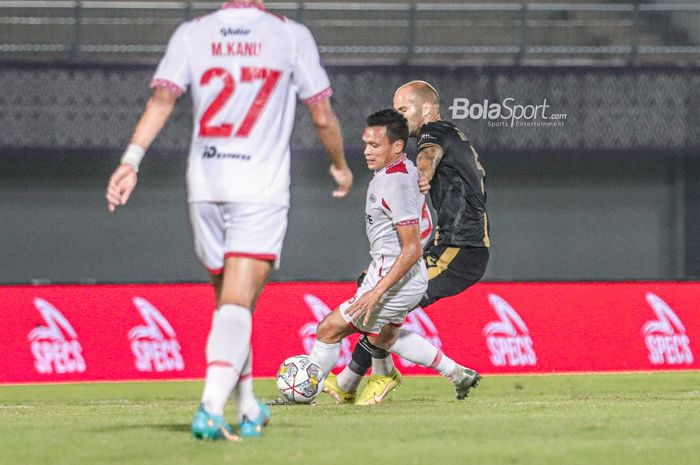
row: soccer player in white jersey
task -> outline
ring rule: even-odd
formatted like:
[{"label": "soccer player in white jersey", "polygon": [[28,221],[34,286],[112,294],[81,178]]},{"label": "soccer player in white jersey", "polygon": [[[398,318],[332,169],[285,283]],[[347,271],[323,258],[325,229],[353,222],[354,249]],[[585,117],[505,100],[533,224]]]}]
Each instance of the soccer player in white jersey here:
[{"label": "soccer player in white jersey", "polygon": [[[357,332],[365,334],[373,345],[390,351],[406,316],[421,300],[428,284],[426,265],[422,257],[423,242],[428,240],[433,225],[427,211],[425,195],[419,191],[417,169],[404,153],[408,137],[408,125],[402,115],[394,110],[388,109],[369,115],[363,137],[367,167],[375,172],[368,188],[365,209],[366,230],[370,245],[371,262],[364,280],[354,296],[342,304],[325,318],[317,327],[317,339],[309,356],[321,366],[324,373],[330,373],[340,354],[341,340],[348,335]],[[386,374],[385,359],[373,359],[373,373]],[[367,404],[381,402],[381,394],[379,399],[370,399]]]},{"label": "soccer player in white jersey", "polygon": [[[286,228],[289,203],[290,167],[289,145],[297,97],[307,105],[317,134],[331,161],[330,172],[337,184],[334,197],[344,197],[351,188],[352,174],[346,163],[339,123],[328,99],[332,93],[327,75],[321,65],[316,44],[309,30],[301,24],[267,12],[260,1],[227,2],[215,13],[181,24],[172,36],[152,81],[153,93],[136,127],[129,146],[109,181],[106,196],[110,212],[127,202],[136,184],[139,162],[169,117],[179,96],[190,86],[194,105],[194,122],[187,174],[188,199],[197,255],[211,275],[217,304],[206,348],[207,371],[201,403],[192,425],[193,436],[202,439],[237,440],[241,437],[257,437],[270,418],[269,408],[255,400],[252,387],[250,346],[253,309],[272,267],[278,265]],[[223,417],[224,407],[232,391],[237,407],[238,435]]]},{"label": "soccer player in white jersey", "polygon": [[[438,215],[436,241],[427,248],[424,258],[428,267],[429,285],[420,306],[425,307],[440,299],[457,294],[479,281],[483,275],[488,260],[489,240],[485,208],[484,171],[475,152],[464,134],[452,124],[439,118],[439,96],[435,88],[425,81],[412,81],[399,87],[394,96],[394,108],[408,120],[409,135],[418,139],[417,167],[420,173],[419,186],[422,193],[431,192]],[[361,337],[353,351],[351,363],[337,376],[331,374],[326,378],[323,389],[340,403],[366,404],[384,396],[401,384],[401,374],[393,365],[389,352],[373,345],[365,337]],[[432,369],[453,382],[457,400],[466,398],[471,390],[479,385],[481,374],[457,363],[419,334],[401,329],[393,350],[407,360]],[[385,359],[383,366],[389,374],[373,373],[363,391],[357,396],[356,392],[363,375],[373,366],[376,358]],[[431,184],[437,185],[437,189],[431,190]]]}]

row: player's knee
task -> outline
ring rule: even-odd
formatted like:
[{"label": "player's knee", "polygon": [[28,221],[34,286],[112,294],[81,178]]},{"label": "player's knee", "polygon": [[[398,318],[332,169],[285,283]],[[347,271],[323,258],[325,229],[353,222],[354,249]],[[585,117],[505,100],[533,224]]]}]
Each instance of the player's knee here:
[{"label": "player's knee", "polygon": [[339,342],[342,338],[342,332],[340,327],[336,324],[331,316],[334,314],[329,314],[320,322],[317,328],[316,335],[317,339],[322,342],[327,343],[334,343]]},{"label": "player's knee", "polygon": [[247,308],[252,309],[256,299],[256,294],[255,289],[231,288],[224,283],[220,292],[220,305],[229,304],[239,305]]},{"label": "player's knee", "polygon": [[389,350],[396,342],[399,337],[400,331],[400,327],[390,324],[384,327],[380,332],[379,336],[381,340],[382,346],[380,346],[386,350]]},{"label": "player's knee", "polygon": [[382,331],[379,335],[368,335],[368,339],[371,344],[376,347],[387,351],[391,348],[396,341],[398,337],[398,329],[392,326],[393,330]]},{"label": "player's knee", "polygon": [[377,348],[385,350],[388,350],[389,347],[385,347],[386,344],[380,337],[376,336],[368,336],[368,339],[371,345],[375,346]]},{"label": "player's knee", "polygon": [[395,331],[387,336],[384,342],[384,347],[382,347],[386,350],[389,350],[396,342],[399,336],[399,332]]}]

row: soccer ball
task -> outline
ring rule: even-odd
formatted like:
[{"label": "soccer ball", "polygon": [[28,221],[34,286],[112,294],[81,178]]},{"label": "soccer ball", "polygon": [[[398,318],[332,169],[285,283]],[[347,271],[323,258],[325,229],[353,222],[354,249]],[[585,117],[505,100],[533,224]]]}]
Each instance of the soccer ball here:
[{"label": "soccer ball", "polygon": [[277,376],[277,385],[279,390],[283,397],[298,403],[309,403],[313,401],[322,390],[325,377],[321,367],[310,359],[308,355],[299,355],[290,357],[283,362],[278,371]]}]

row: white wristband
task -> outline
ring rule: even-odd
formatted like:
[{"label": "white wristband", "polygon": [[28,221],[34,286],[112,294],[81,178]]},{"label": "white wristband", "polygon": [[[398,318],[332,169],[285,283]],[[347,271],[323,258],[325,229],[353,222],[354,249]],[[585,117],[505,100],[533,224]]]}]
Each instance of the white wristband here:
[{"label": "white wristband", "polygon": [[131,164],[135,171],[138,172],[139,166],[141,161],[145,154],[145,150],[141,147],[135,144],[130,144],[125,151],[121,159],[121,163],[126,163]]}]

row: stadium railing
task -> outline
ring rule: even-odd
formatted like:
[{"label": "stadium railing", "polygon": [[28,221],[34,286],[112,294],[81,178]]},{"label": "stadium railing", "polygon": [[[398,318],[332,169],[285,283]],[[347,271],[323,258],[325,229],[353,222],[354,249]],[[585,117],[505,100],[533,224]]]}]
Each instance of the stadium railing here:
[{"label": "stadium railing", "polygon": [[[700,4],[694,3],[460,3],[268,2],[268,10],[305,22],[314,32],[325,60],[330,62],[445,63],[484,61],[504,63],[523,62],[579,61],[583,62],[618,61],[627,63],[700,62],[700,25]],[[58,58],[63,59],[120,61],[153,60],[163,53],[168,38],[178,23],[217,9],[222,2],[168,1],[4,1],[0,2],[0,59]]]}]

